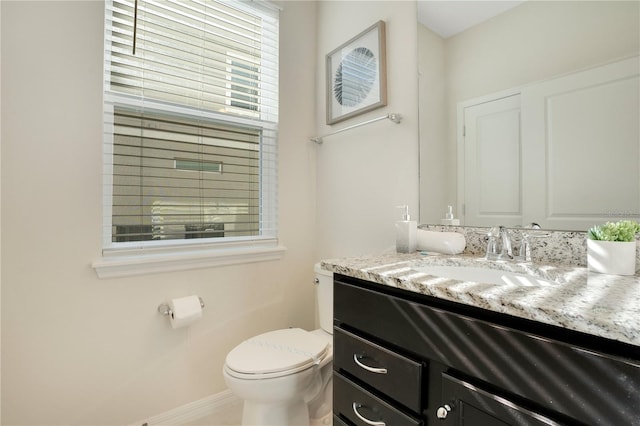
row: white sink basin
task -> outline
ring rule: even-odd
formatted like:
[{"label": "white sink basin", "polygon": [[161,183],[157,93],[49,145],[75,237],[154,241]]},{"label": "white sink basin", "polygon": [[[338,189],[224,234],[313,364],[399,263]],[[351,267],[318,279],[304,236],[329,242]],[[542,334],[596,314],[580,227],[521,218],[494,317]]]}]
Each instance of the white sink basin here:
[{"label": "white sink basin", "polygon": [[557,283],[534,276],[492,269],[474,267],[452,266],[423,266],[414,268],[416,270],[434,276],[442,277],[455,280],[494,284],[506,284],[520,286],[542,286],[557,285]]}]

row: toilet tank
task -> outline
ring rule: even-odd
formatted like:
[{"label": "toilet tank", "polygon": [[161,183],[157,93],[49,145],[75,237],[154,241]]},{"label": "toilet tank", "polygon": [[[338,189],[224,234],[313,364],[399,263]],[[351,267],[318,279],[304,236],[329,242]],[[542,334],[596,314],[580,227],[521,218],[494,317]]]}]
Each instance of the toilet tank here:
[{"label": "toilet tank", "polygon": [[316,263],[314,268],[316,281],[316,298],[317,302],[320,327],[328,333],[333,334],[333,274],[332,272],[321,269],[320,264]]}]

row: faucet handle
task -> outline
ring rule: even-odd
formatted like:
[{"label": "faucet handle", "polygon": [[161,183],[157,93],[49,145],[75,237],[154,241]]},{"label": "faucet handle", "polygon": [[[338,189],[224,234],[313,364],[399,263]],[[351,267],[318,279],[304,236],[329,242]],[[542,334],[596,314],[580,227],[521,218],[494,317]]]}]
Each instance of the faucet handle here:
[{"label": "faucet handle", "polygon": [[521,229],[521,236],[522,236],[517,258],[520,262],[532,262],[532,239],[546,237],[550,235],[550,233],[541,229],[540,225],[534,222],[526,226]]},{"label": "faucet handle", "polygon": [[518,253],[517,260],[525,262],[532,262],[531,251],[531,244],[529,240],[529,236],[527,234],[523,234],[523,236]]},{"label": "faucet handle", "polygon": [[497,241],[500,236],[500,227],[496,226],[491,228],[486,235],[487,247],[486,251],[485,258],[489,260],[493,260],[497,259],[498,255],[498,245]]}]

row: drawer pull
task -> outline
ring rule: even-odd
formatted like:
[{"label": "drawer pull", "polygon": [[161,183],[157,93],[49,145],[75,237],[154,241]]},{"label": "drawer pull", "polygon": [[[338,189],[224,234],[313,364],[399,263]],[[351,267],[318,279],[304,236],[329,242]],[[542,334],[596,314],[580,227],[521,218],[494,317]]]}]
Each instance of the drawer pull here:
[{"label": "drawer pull", "polygon": [[379,374],[387,374],[387,369],[385,368],[378,368],[372,367],[365,365],[359,361],[359,358],[363,358],[361,357],[360,357],[356,354],[354,354],[354,362],[359,366],[367,371]]},{"label": "drawer pull", "polygon": [[386,422],[374,421],[364,418],[358,411],[358,407],[359,409],[362,405],[356,402],[354,402],[352,406],[355,414],[359,419],[369,425],[376,426],[386,426]]}]

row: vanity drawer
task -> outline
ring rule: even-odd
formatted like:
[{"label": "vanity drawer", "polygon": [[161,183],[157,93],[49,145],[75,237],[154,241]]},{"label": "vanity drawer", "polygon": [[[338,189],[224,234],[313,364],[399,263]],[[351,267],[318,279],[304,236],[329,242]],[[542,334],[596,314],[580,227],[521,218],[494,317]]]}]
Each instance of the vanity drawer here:
[{"label": "vanity drawer", "polygon": [[423,364],[396,353],[356,335],[335,327],[334,332],[334,370],[342,372],[346,372],[392,398],[415,412],[420,413],[423,407],[424,400],[422,392],[426,371]]},{"label": "vanity drawer", "polygon": [[344,421],[342,419],[335,415],[333,415],[333,426],[351,426]]},{"label": "vanity drawer", "polygon": [[335,414],[341,418],[345,418],[354,424],[360,426],[365,426],[375,424],[393,426],[422,426],[423,422],[401,411],[362,388],[339,374],[334,372],[334,384],[333,409]]}]

